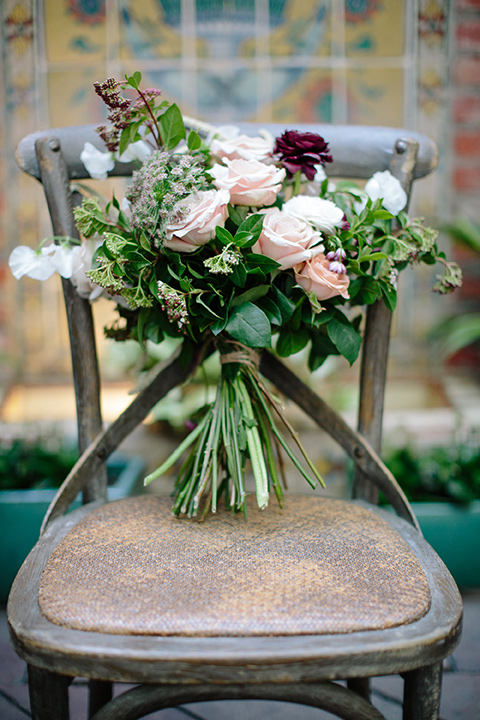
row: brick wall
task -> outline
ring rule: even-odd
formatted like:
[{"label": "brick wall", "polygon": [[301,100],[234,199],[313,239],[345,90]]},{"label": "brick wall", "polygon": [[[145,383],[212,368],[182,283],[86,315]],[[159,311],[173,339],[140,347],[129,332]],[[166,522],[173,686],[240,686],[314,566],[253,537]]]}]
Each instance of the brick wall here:
[{"label": "brick wall", "polygon": [[[451,201],[451,217],[466,217],[480,225],[480,0],[458,0],[455,4],[452,75],[452,152],[451,175],[452,196]],[[456,312],[480,312],[480,255],[459,247],[456,251],[456,258],[464,272],[464,286],[455,298]],[[480,367],[480,345],[457,354],[452,360],[453,364]]]}]

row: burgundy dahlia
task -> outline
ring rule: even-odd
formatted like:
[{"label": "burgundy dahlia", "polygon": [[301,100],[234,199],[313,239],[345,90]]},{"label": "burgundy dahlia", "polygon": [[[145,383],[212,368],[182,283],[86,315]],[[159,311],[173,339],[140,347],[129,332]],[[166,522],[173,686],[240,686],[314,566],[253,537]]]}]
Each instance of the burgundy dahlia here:
[{"label": "burgundy dahlia", "polygon": [[320,135],[310,132],[301,132],[293,130],[289,130],[284,132],[281,136],[277,138],[274,150],[274,154],[278,156],[283,167],[286,169],[289,176],[295,175],[298,171],[302,171],[310,181],[314,179],[316,172],[315,165],[319,164],[323,165],[327,162],[332,162],[332,157],[328,152],[329,150],[328,145]]}]

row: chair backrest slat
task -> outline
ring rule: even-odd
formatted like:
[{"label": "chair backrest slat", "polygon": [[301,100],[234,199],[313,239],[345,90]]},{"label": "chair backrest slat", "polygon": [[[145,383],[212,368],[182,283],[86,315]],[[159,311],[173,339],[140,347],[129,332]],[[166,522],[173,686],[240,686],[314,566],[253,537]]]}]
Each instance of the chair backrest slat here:
[{"label": "chair backrest slat", "polygon": [[[79,454],[82,454],[102,429],[102,422],[100,402],[100,382],[92,313],[90,302],[80,297],[69,280],[62,280],[69,332],[76,403]],[[73,204],[67,170],[58,139],[52,133],[50,136],[39,138],[35,141],[36,154],[41,180],[45,193],[52,223],[54,235],[79,238],[73,215]],[[84,488],[84,502],[106,498],[107,479],[105,466],[91,478],[91,482]]]},{"label": "chair backrest slat", "polygon": [[[334,162],[325,167],[328,175],[355,178],[368,178],[376,171],[389,170],[394,154],[395,144],[399,138],[409,138],[419,143],[419,150],[414,172],[414,180],[423,177],[431,173],[438,165],[438,152],[435,143],[424,135],[403,129],[384,127],[372,127],[349,125],[314,125],[296,124],[295,128],[302,131],[311,131],[321,134],[328,142]],[[27,136],[19,143],[16,153],[17,164],[26,172],[40,180],[40,175],[35,150],[35,141],[43,136],[54,137],[59,140],[71,180],[90,178],[79,156],[86,141],[105,152],[105,147],[95,130],[96,125],[72,126],[37,132]],[[285,130],[285,126],[278,124],[255,125],[251,124],[239,124],[240,130],[255,135],[262,126],[274,135],[279,135]],[[117,162],[114,168],[108,175],[115,176],[130,175],[135,166],[131,164]]]},{"label": "chair backrest slat", "polygon": [[[378,455],[381,451],[381,447],[386,381],[392,314],[383,301],[378,301],[367,308],[360,372],[360,392],[357,428]],[[419,150],[419,141],[409,138],[399,137],[394,146],[394,151],[389,170],[400,182],[407,195],[407,208],[411,193]],[[354,480],[353,495],[374,503],[378,502],[378,488],[369,480],[369,473],[364,473],[357,465]]]}]

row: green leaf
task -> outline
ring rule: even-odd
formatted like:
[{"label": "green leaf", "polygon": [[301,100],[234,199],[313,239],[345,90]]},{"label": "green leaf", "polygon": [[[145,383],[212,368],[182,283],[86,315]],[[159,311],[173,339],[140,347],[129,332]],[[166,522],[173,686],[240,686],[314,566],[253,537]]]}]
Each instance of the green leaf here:
[{"label": "green leaf", "polygon": [[374,211],[373,214],[376,220],[377,219],[390,219],[396,216],[393,215],[393,214],[386,210],[382,208]]},{"label": "green leaf", "polygon": [[182,139],[186,138],[186,132],[181,112],[176,104],[174,102],[158,119],[158,123],[160,127],[162,142],[165,150],[168,151],[174,149]]},{"label": "green leaf", "polygon": [[195,130],[191,130],[188,136],[187,143],[188,149],[191,151],[195,151],[201,147],[201,138]]},{"label": "green leaf", "polygon": [[223,245],[227,245],[233,243],[234,239],[231,233],[223,227],[217,226],[216,231],[216,237]]},{"label": "green leaf", "polygon": [[239,295],[235,296],[231,303],[231,307],[234,307],[246,302],[253,302],[267,294],[269,292],[270,286],[268,285],[259,285],[252,288]]},{"label": "green leaf", "polygon": [[234,206],[230,204],[228,206],[229,217],[238,228],[241,225],[245,219],[248,212],[248,208],[244,206]]},{"label": "green leaf", "polygon": [[[247,217],[239,227],[235,236],[235,243],[237,247],[243,247],[247,248],[253,246],[257,241],[261,233],[265,216],[262,214],[255,214]],[[236,240],[238,236],[240,239]]]},{"label": "green leaf", "polygon": [[139,87],[142,79],[142,75],[139,71],[135,71],[132,76],[125,76],[126,78],[127,83],[133,88],[138,90]]},{"label": "green leaf", "polygon": [[291,318],[295,310],[295,304],[283,293],[277,288],[273,287],[278,307],[281,314],[283,323],[287,323]]},{"label": "green leaf", "polygon": [[231,314],[225,329],[235,340],[249,347],[256,348],[271,346],[271,327],[267,315],[257,306],[249,302],[247,302],[235,308]]},{"label": "green leaf", "polygon": [[244,288],[247,276],[247,272],[244,264],[240,262],[240,263],[234,266],[232,271],[229,276],[232,282],[238,287]]},{"label": "green leaf", "polygon": [[351,366],[356,359],[360,350],[362,340],[361,336],[355,329],[343,313],[337,311],[335,315],[326,326],[328,336],[339,352],[342,355],[346,358]]},{"label": "green leaf", "polygon": [[263,255],[255,253],[249,253],[245,256],[245,260],[248,274],[257,274],[265,276],[280,267],[280,263]]},{"label": "green leaf", "polygon": [[364,247],[360,253],[358,258],[359,262],[374,261],[382,259],[387,259],[389,256],[382,252],[370,252],[368,248]]},{"label": "green leaf", "polygon": [[388,309],[393,312],[396,307],[397,295],[396,291],[392,286],[385,282],[380,282],[379,284],[383,299]]},{"label": "green leaf", "polygon": [[269,319],[270,323],[278,326],[282,325],[282,316],[279,308],[271,298],[267,297],[262,297],[257,304],[265,313]]},{"label": "green leaf", "polygon": [[307,344],[309,340],[309,334],[305,327],[300,327],[297,331],[293,332],[290,329],[286,328],[280,331],[276,346],[276,352],[282,357],[287,357],[302,350]]}]

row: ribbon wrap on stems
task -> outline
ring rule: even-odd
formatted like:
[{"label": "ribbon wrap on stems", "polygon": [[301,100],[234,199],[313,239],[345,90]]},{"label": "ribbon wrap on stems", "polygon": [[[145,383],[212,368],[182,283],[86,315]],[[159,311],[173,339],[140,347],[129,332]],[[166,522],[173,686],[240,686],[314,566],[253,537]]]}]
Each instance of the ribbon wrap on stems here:
[{"label": "ribbon wrap on stems", "polygon": [[[279,473],[285,486],[281,449],[285,452],[312,487],[324,482],[301,444],[296,432],[288,422],[280,405],[265,386],[258,373],[259,355],[255,350],[234,341],[223,339],[217,343],[220,354],[221,371],[217,385],[215,400],[205,408],[203,415],[197,425],[162,465],[145,479],[145,485],[163,474],[182,458],[187,449],[188,453],[179,470],[175,487],[174,515],[205,516],[209,511],[216,512],[220,497],[224,495],[227,507],[234,511],[245,511],[247,460],[251,466],[258,506],[263,509],[267,506],[272,488],[281,507],[283,500],[283,493]],[[275,415],[279,418],[294,441],[307,466],[307,470],[287,443],[275,422]]]}]

